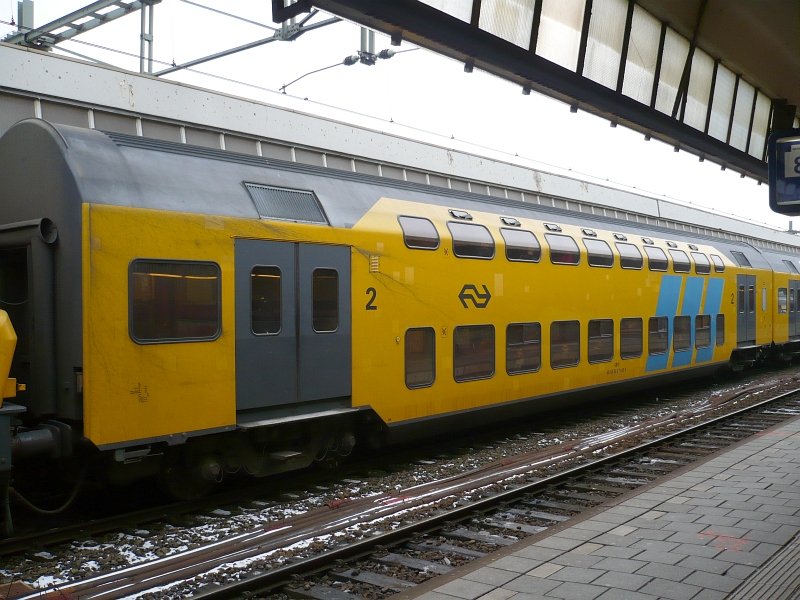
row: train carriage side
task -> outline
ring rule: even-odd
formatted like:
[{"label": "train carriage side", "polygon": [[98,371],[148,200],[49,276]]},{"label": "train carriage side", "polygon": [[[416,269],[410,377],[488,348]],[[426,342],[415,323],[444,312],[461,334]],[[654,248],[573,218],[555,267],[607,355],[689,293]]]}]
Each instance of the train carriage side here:
[{"label": "train carriage side", "polygon": [[735,287],[736,269],[731,259],[715,246],[677,233],[672,240],[654,237],[658,231],[607,222],[574,223],[575,217],[550,214],[527,207],[499,209],[476,200],[453,203],[439,197],[423,204],[383,198],[356,226],[393,231],[374,246],[370,276],[354,284],[354,295],[365,299],[363,308],[354,304],[354,321],[363,321],[370,338],[354,339],[354,403],[368,402],[397,435],[405,428],[415,430],[443,417],[471,424],[497,415],[563,405],[566,400],[599,396],[603,388],[626,389],[652,384],[654,379],[685,377],[727,364],[736,345],[736,308],[726,300]]},{"label": "train carriage side", "polygon": [[0,144],[0,163],[11,167],[0,205],[0,297],[23,335],[11,373],[33,384],[20,399],[30,431],[18,430],[19,446],[47,456],[68,457],[78,448],[102,451],[107,471],[123,480],[159,471],[177,487],[193,483],[176,475],[183,470],[205,483],[218,480],[226,470],[266,475],[349,452],[356,440],[381,431],[390,440],[454,426],[472,427],[497,419],[708,372],[730,362],[740,366],[758,360],[777,334],[791,338],[789,317],[780,312],[779,288],[792,289],[792,278],[776,274],[761,254],[747,244],[695,238],[691,234],[414,184],[28,120],[12,128]]}]

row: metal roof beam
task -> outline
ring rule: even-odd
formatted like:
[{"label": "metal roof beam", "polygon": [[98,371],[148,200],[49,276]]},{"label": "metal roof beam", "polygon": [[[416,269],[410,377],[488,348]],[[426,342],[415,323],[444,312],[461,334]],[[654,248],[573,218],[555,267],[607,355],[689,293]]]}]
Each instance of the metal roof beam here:
[{"label": "metal roof beam", "polygon": [[[38,28],[25,32],[20,31],[7,37],[3,42],[36,47],[49,47],[111,21],[141,9],[143,5],[153,5],[161,2],[161,0],[98,0],[98,1]],[[119,7],[101,14],[100,11],[111,6]],[[65,27],[70,28],[66,31],[56,34],[54,32]],[[90,20],[78,23],[82,19],[91,16]]]},{"label": "metal roof beam", "polygon": [[[388,34],[394,39],[402,39],[479,68],[525,87],[529,87],[566,103],[636,130],[750,176],[761,181],[767,181],[766,164],[757,158],[661,112],[522,48],[416,0],[396,0],[376,3],[372,0],[312,0],[316,7]],[[655,85],[660,80],[656,71]]]}]

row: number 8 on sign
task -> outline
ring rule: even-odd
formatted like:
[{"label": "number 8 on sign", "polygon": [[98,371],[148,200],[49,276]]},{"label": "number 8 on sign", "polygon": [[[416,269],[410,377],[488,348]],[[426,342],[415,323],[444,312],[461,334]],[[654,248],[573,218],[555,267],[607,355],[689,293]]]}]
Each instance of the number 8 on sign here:
[{"label": "number 8 on sign", "polygon": [[793,178],[800,177],[800,143],[787,145],[784,157],[784,178]]}]

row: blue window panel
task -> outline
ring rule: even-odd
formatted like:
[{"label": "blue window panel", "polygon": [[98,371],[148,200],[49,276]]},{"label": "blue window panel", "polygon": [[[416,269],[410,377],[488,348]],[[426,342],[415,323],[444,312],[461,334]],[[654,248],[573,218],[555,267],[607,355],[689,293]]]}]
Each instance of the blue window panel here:
[{"label": "blue window panel", "polygon": [[703,314],[707,314],[711,316],[711,330],[710,334],[711,346],[697,350],[696,359],[697,363],[710,361],[713,357],[714,348],[716,347],[716,316],[721,310],[721,305],[723,294],[724,280],[720,278],[714,278],[708,280]]},{"label": "blue window panel", "polygon": [[[653,316],[664,316],[668,317],[668,348],[671,348],[673,320],[677,312],[679,298],[682,282],[682,277],[674,275],[665,275],[662,278],[656,310]],[[669,351],[661,355],[648,356],[646,367],[646,372],[665,369],[668,364]]]},{"label": "blue window panel", "polygon": [[679,367],[689,365],[691,361],[695,343],[694,317],[699,313],[705,279],[701,277],[688,277],[686,281],[681,312],[681,315],[687,315],[692,317],[690,332],[690,346],[687,350],[674,353],[672,367]]}]

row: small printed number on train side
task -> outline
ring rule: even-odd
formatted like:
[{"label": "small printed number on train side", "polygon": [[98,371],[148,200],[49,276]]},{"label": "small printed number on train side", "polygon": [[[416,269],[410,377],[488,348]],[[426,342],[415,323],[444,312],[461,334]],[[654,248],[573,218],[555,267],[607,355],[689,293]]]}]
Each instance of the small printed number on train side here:
[{"label": "small printed number on train side", "polygon": [[366,306],[366,310],[376,310],[379,308],[375,304],[377,293],[376,288],[370,287],[366,289],[366,293],[369,297]]},{"label": "small printed number on train side", "polygon": [[735,294],[733,293],[731,293],[731,299],[730,301],[731,305],[735,304]]}]

